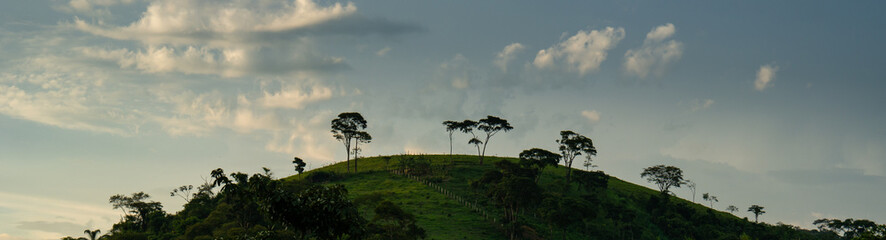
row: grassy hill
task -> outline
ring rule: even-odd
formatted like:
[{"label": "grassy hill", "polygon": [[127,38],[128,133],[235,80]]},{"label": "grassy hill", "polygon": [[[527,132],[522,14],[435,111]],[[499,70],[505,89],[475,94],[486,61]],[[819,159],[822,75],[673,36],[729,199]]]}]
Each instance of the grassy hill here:
[{"label": "grassy hill", "polygon": [[[819,234],[784,225],[774,226],[752,223],[726,212],[714,210],[702,205],[674,197],[665,198],[657,191],[612,177],[608,177],[608,184],[605,189],[594,191],[586,190],[573,183],[565,187],[566,167],[546,167],[541,174],[538,184],[545,194],[547,200],[525,209],[520,215],[520,220],[533,234],[543,239],[797,239],[810,239],[824,237]],[[479,165],[477,156],[455,155],[451,157],[447,155],[402,155],[359,158],[358,173],[346,173],[346,163],[342,162],[283,179],[285,181],[300,181],[313,175],[326,175],[319,172],[334,174],[335,178],[325,183],[345,185],[364,218],[372,218],[372,208],[375,203],[386,200],[396,203],[406,211],[416,215],[418,225],[426,229],[429,239],[507,239],[501,221],[502,210],[486,196],[486,192],[470,185],[486,172],[496,170],[494,163],[501,161],[518,161],[514,158],[486,157],[485,164]],[[406,175],[396,174],[393,170],[400,169],[406,161],[423,162],[432,167],[430,171]],[[560,215],[543,213],[559,209],[563,210]],[[553,223],[563,218],[570,219],[566,222]]]},{"label": "grassy hill", "polygon": [[182,211],[172,214],[166,213],[159,202],[150,201],[147,194],[116,195],[111,198],[112,205],[129,213],[110,232],[107,239],[207,240],[222,239],[273,240],[280,239],[416,239],[423,234],[429,239],[807,239],[840,239],[835,233],[804,230],[793,226],[760,224],[678,198],[597,172],[573,171],[574,182],[566,184],[567,167],[548,167],[540,171],[515,164],[516,158],[487,157],[482,165],[476,156],[458,155],[400,155],[361,158],[356,162],[359,172],[347,171],[347,163],[342,162],[281,179],[274,179],[269,171],[250,175],[243,173],[225,173],[221,168],[211,172],[212,181],[196,188],[182,187],[182,196],[190,196]]}]

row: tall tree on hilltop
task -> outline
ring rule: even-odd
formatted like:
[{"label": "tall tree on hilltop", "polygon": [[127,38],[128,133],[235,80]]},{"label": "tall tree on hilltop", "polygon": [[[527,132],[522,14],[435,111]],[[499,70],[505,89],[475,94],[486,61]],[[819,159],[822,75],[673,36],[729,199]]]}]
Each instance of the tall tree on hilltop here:
[{"label": "tall tree on hilltop", "polygon": [[692,194],[692,201],[695,202],[696,190],[696,183],[693,181],[689,180],[685,180],[684,182],[690,190]]},{"label": "tall tree on hilltop", "polygon": [[567,184],[571,181],[572,165],[576,157],[583,154],[588,155],[596,155],[597,153],[596,148],[595,148],[591,139],[571,131],[566,130],[560,132],[561,139],[555,141],[560,145],[559,149],[562,155],[564,163],[567,167]]},{"label": "tall tree on hilltop", "polygon": [[736,206],[732,205],[729,206],[725,209],[731,213],[733,213],[739,210]]},{"label": "tall tree on hilltop", "polygon": [[480,164],[483,164],[483,158],[485,155],[486,148],[488,145],[490,138],[500,131],[508,132],[514,128],[509,124],[507,120],[493,116],[489,115],[488,114],[487,118],[479,120],[477,124],[477,129],[484,131],[486,134],[485,141],[483,141],[483,149],[480,155]]},{"label": "tall tree on hilltop", "polygon": [[764,207],[757,205],[752,205],[752,206],[748,208],[748,212],[752,212],[755,216],[755,222],[758,222],[758,216],[763,214],[766,212],[762,209],[764,209]]},{"label": "tall tree on hilltop", "polygon": [[710,205],[710,208],[714,209],[713,208],[713,202],[718,202],[718,198],[715,196],[708,193],[704,193],[703,196],[703,200],[708,201],[709,201]]},{"label": "tall tree on hilltop", "polygon": [[468,144],[472,144],[476,146],[478,153],[478,158],[481,154],[480,149],[480,144],[483,144],[483,142],[477,138],[476,134],[472,131],[476,128],[478,123],[474,121],[470,120],[465,120],[457,124],[458,130],[459,130],[464,133],[468,133],[472,135],[473,138],[468,141]]},{"label": "tall tree on hilltop", "polygon": [[643,172],[641,173],[641,177],[646,178],[647,181],[655,183],[659,188],[662,194],[668,195],[670,187],[679,187],[684,183],[681,169],[673,166],[657,165],[656,166],[645,168]]},{"label": "tall tree on hilltop", "polygon": [[450,142],[450,151],[449,158],[451,164],[452,162],[453,140],[453,133],[456,131],[460,130],[460,122],[454,121],[444,121],[443,124],[446,128],[446,130],[448,133],[449,138]]},{"label": "tall tree on hilltop", "polygon": [[352,148],[351,149],[352,144],[359,134],[360,130],[367,128],[367,122],[360,113],[354,112],[346,112],[338,115],[338,118],[331,120],[331,131],[336,140],[342,142],[346,149],[347,160],[346,158],[347,166],[347,171],[350,172],[350,159]]},{"label": "tall tree on hilltop", "polygon": [[295,171],[299,173],[297,174],[301,174],[305,169],[306,163],[302,159],[298,157],[294,157],[294,159],[292,162],[295,166]]},{"label": "tall tree on hilltop", "polygon": [[355,133],[354,150],[353,148],[354,154],[354,172],[357,172],[358,153],[362,151],[363,150],[359,147],[359,143],[370,143],[372,139],[371,135],[364,131],[358,131]]},{"label": "tall tree on hilltop", "polygon": [[535,148],[530,149],[522,151],[519,155],[520,161],[520,165],[527,168],[536,169],[537,173],[536,172],[535,182],[538,183],[542,172],[545,167],[550,166],[557,166],[560,159],[560,155],[551,152],[543,149]]}]

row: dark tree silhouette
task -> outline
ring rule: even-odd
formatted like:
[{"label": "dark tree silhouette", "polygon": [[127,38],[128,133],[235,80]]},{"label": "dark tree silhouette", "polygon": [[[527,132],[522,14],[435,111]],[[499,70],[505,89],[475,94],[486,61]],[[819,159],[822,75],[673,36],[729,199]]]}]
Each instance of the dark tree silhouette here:
[{"label": "dark tree silhouette", "polygon": [[187,202],[190,202],[191,192],[194,189],[193,185],[184,185],[177,188],[170,192],[170,197],[178,196],[180,197]]},{"label": "dark tree silhouette", "polygon": [[725,209],[731,213],[733,213],[739,210],[736,206],[732,205],[729,206]]},{"label": "dark tree silhouette", "polygon": [[455,131],[459,131],[460,129],[460,124],[462,123],[455,121],[444,121],[443,124],[446,128],[447,133],[448,133],[450,144],[450,154],[449,152],[450,164],[452,161],[453,141],[453,135]]},{"label": "dark tree silhouette", "polygon": [[538,183],[542,172],[545,167],[550,166],[557,166],[560,159],[560,155],[551,152],[543,149],[535,148],[530,149],[522,151],[519,155],[520,161],[521,166],[529,168],[536,169],[537,173],[535,178],[535,182]]},{"label": "dark tree silhouette", "polygon": [[641,173],[641,177],[646,178],[647,181],[655,183],[659,188],[662,194],[666,194],[669,193],[669,187],[679,187],[684,183],[681,169],[673,166],[657,165],[656,166],[645,168],[643,172]]},{"label": "dark tree silhouette", "polygon": [[84,229],[84,234],[86,234],[89,238],[89,240],[96,240],[98,235],[101,231],[99,229],[93,230],[86,229],[85,231]]},{"label": "dark tree silhouette", "polygon": [[708,201],[710,204],[710,208],[714,209],[713,208],[713,204],[714,202],[718,202],[718,198],[715,196],[708,193],[704,193],[703,196],[703,200]]},{"label": "dark tree silhouette", "polygon": [[415,216],[401,209],[398,205],[386,200],[380,203],[374,210],[375,214],[371,222],[368,226],[368,230],[373,234],[374,239],[407,240],[423,239],[427,237],[425,230],[416,225],[416,221]]},{"label": "dark tree silhouette", "polygon": [[879,225],[872,221],[864,219],[851,219],[851,218],[843,220],[821,218],[823,219],[818,219],[813,222],[821,232],[832,232],[841,236],[845,239],[886,239],[886,225]]},{"label": "dark tree silhouette", "polygon": [[692,202],[695,202],[696,190],[696,184],[694,181],[688,180],[683,181],[690,190],[692,194]]},{"label": "dark tree silhouette", "polygon": [[364,131],[357,131],[354,136],[355,139],[354,144],[354,150],[353,148],[354,154],[354,172],[357,172],[358,153],[362,151],[362,148],[359,147],[359,143],[370,143],[372,139],[371,135]]},{"label": "dark tree silhouette", "polygon": [[583,154],[590,155],[596,155],[597,153],[596,148],[595,148],[591,139],[571,131],[560,131],[561,139],[555,141],[560,145],[559,149],[562,155],[564,163],[567,167],[567,184],[571,181],[572,165],[576,157]]},{"label": "dark tree silhouette", "polygon": [[331,120],[331,131],[334,137],[345,146],[347,158],[346,160],[347,164],[347,171],[350,172],[350,156],[352,150],[351,146],[357,135],[359,130],[367,128],[367,122],[360,113],[354,112],[346,112],[338,115],[338,118]]},{"label": "dark tree silhouette", "polygon": [[479,120],[476,126],[476,128],[486,133],[485,141],[483,141],[483,149],[480,155],[480,164],[483,164],[483,160],[487,146],[491,137],[497,133],[501,131],[508,132],[514,128],[509,124],[507,120],[493,116],[489,115],[487,118]]},{"label": "dark tree silhouette", "polygon": [[299,173],[297,174],[301,174],[305,169],[306,164],[302,159],[298,157],[294,157],[294,159],[292,162],[295,166],[295,171]]},{"label": "dark tree silhouette", "polygon": [[755,216],[755,222],[758,222],[758,216],[763,214],[767,212],[763,211],[764,207],[757,205],[752,205],[752,206],[748,208],[748,212],[752,212]]}]

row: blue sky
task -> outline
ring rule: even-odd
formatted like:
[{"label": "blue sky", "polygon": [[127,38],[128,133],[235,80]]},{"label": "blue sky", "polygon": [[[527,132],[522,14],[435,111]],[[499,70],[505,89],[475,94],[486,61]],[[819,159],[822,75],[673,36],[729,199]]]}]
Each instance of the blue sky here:
[{"label": "blue sky", "polygon": [[[353,1],[69,0],[7,1],[0,4],[0,156],[0,239],[54,239],[66,235],[78,235],[86,228],[108,230],[121,214],[106,203],[109,195],[146,191],[173,213],[183,202],[167,195],[179,185],[200,184],[213,168],[255,173],[268,166],[278,177],[292,174],[291,157],[300,156],[313,168],[344,159],[343,149],[327,130],[329,122],[339,112],[359,111],[367,118],[374,142],[364,147],[365,155],[446,152],[449,142],[441,121],[481,118],[490,114],[508,119],[516,129],[493,138],[488,153],[509,157],[533,147],[555,150],[559,130],[569,129],[593,138],[600,152],[595,160],[600,170],[629,181],[650,186],[638,176],[642,168],[663,163],[683,168],[687,177],[698,183],[698,196],[709,192],[721,199],[714,207],[762,205],[767,209],[760,221],[786,223],[809,228],[816,218],[865,218],[885,223],[886,181],[886,120],[886,79],[883,23],[886,4],[878,2],[670,2],[619,1],[590,3],[515,1]],[[471,154],[466,135],[456,135],[455,152]],[[677,189],[677,196],[692,199],[688,189]],[[741,210],[737,216],[753,216]]]}]

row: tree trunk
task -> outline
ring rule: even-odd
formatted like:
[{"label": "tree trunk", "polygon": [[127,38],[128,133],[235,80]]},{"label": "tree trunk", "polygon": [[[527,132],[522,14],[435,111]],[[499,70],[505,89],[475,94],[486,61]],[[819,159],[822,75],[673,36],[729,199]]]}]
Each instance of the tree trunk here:
[{"label": "tree trunk", "polygon": [[453,164],[452,154],[453,150],[452,132],[449,133],[450,147],[450,153],[449,155],[450,165]]},{"label": "tree trunk", "polygon": [[358,139],[355,143],[354,152],[354,172],[357,173],[357,166],[359,146],[359,141]]},{"label": "tree trunk", "polygon": [[488,142],[491,136],[489,135],[487,135],[487,136],[484,143],[483,144],[483,149],[481,154],[480,155],[480,162],[481,166],[483,164],[483,160],[485,155],[485,151],[488,144]]}]

